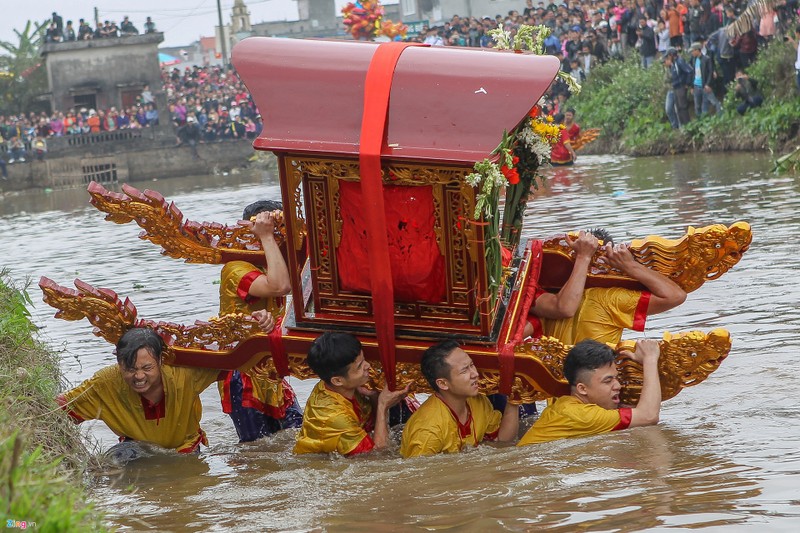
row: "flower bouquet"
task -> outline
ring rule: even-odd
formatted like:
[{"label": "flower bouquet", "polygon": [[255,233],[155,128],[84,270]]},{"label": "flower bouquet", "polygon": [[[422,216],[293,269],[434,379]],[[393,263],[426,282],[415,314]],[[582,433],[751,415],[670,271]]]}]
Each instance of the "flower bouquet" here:
[{"label": "flower bouquet", "polygon": [[[511,133],[504,132],[501,142],[488,158],[476,163],[473,168],[474,172],[466,176],[468,184],[478,189],[473,219],[486,225],[484,230],[489,292],[491,299],[491,308],[495,305],[503,273],[502,246],[512,251],[519,245],[524,214],[531,192],[539,188],[542,181],[537,170],[550,162],[552,146],[558,142],[564,125],[554,124],[552,116],[541,116],[541,99]],[[540,55],[544,52],[543,41],[549,34],[549,29],[543,26],[522,25],[513,36],[501,26],[490,32],[496,43],[495,48],[510,49],[520,52],[527,50]],[[580,92],[580,87],[572,78],[559,70],[558,76],[566,82],[573,93]],[[505,204],[501,225],[499,207],[500,192],[505,187]]]}]

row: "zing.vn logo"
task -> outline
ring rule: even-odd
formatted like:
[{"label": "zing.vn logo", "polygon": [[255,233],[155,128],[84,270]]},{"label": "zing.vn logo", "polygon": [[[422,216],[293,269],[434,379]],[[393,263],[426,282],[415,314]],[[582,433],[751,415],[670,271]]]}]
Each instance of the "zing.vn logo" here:
[{"label": "zing.vn logo", "polygon": [[35,528],[37,523],[29,521],[20,521],[12,519],[7,519],[6,528],[15,528],[24,530],[28,528]]}]

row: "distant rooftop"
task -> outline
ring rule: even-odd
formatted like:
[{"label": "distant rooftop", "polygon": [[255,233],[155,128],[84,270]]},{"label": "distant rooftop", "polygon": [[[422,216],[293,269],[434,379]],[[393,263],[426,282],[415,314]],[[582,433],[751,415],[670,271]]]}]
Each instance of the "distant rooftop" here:
[{"label": "distant rooftop", "polygon": [[155,32],[147,34],[143,34],[112,38],[101,38],[88,40],[74,41],[70,41],[58,43],[48,43],[43,46],[41,52],[42,57],[52,53],[98,48],[102,48],[113,47],[123,45],[146,44],[157,44],[163,42],[164,38],[163,32]]}]

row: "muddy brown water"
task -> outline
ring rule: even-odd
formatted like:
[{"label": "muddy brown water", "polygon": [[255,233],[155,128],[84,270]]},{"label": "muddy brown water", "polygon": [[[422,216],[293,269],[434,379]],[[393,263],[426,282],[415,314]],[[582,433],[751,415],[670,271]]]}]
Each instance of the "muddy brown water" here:
[{"label": "muddy brown water", "polygon": [[[755,236],[753,246],[732,272],[692,293],[681,308],[649,319],[646,335],[657,336],[664,330],[729,328],[734,341],[730,357],[709,380],[664,403],[660,426],[523,448],[483,446],[460,454],[405,461],[392,452],[353,459],[291,455],[294,434],[288,432],[252,444],[238,445],[232,425],[221,411],[215,387],[203,393],[204,425],[212,445],[196,457],[162,454],[136,461],[120,471],[109,470],[91,479],[91,495],[120,531],[265,531],[276,530],[381,531],[432,530],[475,531],[616,531],[705,529],[715,531],[797,531],[800,526],[800,368],[797,361],[800,350],[800,183],[797,177],[771,175],[769,158],[748,153],[635,159],[587,155],[575,168],[548,170],[549,189],[530,204],[526,236],[546,236],[566,230],[605,226],[621,241],[656,233],[673,239],[682,235],[686,226],[749,220]],[[142,317],[186,323],[217,314],[218,266],[185,264],[160,255],[157,247],[137,239],[138,227],[108,223],[89,205],[84,190],[12,195],[0,200],[0,233],[5,253],[1,261],[17,280],[45,275],[66,286],[76,277],[131,298]],[[160,191],[194,220],[233,221],[250,200],[277,196],[277,183],[263,174],[170,179],[143,185]],[[32,314],[46,341],[62,351],[65,374],[76,384],[113,360],[109,344],[91,334],[89,323],[57,321],[34,285]],[[105,450],[116,442],[103,423],[86,423],[83,430]],[[303,403],[314,383],[294,381]]]}]

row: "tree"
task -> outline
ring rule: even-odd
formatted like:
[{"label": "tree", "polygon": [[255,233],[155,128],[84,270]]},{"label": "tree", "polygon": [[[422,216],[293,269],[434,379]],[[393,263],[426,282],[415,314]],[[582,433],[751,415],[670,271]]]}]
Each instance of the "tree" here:
[{"label": "tree", "polygon": [[4,52],[0,57],[0,114],[14,114],[31,111],[33,107],[42,107],[34,103],[38,97],[47,91],[47,78],[40,52],[45,30],[48,22],[34,24],[28,20],[23,31],[14,30],[18,40],[18,45],[8,41],[0,41],[0,52]]}]

